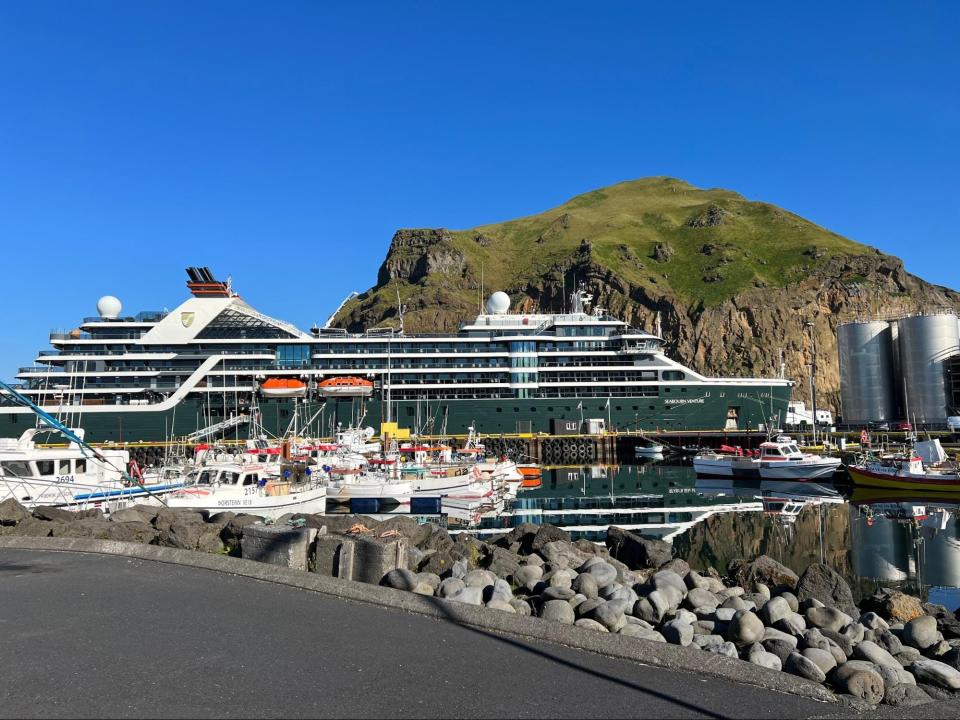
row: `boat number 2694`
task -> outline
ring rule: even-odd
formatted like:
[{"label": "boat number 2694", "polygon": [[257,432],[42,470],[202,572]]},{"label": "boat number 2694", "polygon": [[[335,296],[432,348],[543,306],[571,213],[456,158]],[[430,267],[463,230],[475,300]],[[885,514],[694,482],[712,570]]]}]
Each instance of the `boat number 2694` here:
[{"label": "boat number 2694", "polygon": [[75,479],[73,475],[64,475],[60,476],[56,476],[56,483],[75,483]]}]

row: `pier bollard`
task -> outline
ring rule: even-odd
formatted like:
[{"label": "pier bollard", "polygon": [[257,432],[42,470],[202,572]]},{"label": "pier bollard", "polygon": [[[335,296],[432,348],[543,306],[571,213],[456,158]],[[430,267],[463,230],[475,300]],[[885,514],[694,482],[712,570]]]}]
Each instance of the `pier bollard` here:
[{"label": "pier bollard", "polygon": [[256,524],[245,527],[241,542],[241,554],[243,558],[304,571],[308,570],[308,563],[313,545],[319,534],[325,534],[325,529],[307,528],[297,528],[288,526]]}]

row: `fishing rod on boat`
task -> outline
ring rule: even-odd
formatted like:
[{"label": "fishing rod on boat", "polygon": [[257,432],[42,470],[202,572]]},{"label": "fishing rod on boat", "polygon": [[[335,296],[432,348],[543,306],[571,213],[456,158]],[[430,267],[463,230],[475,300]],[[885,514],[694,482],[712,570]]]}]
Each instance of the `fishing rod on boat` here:
[{"label": "fishing rod on boat", "polygon": [[97,460],[119,473],[123,481],[135,484],[149,496],[155,499],[162,505],[166,506],[165,502],[151,491],[143,484],[142,477],[138,477],[130,473],[127,468],[121,469],[72,430],[44,410],[12,386],[0,380],[0,388],[15,405],[26,408],[35,414],[41,422],[52,430],[61,434],[79,447],[82,453],[87,451]]}]

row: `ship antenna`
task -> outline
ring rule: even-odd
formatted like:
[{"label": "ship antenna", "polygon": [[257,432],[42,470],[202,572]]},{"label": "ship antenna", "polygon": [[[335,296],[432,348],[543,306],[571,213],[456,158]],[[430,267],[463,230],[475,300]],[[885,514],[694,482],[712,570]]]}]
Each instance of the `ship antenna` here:
[{"label": "ship antenna", "polygon": [[404,314],[406,310],[406,306],[402,304],[400,298],[399,289],[395,287],[397,298],[398,311],[399,323],[399,329],[398,334],[403,336],[404,332]]}]

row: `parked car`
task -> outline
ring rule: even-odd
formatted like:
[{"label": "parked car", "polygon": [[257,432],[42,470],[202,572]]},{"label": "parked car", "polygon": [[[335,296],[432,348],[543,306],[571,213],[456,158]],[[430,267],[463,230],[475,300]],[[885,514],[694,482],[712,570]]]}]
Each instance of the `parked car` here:
[{"label": "parked car", "polygon": [[890,429],[889,423],[885,422],[877,421],[871,421],[868,425],[869,429],[873,430],[882,431],[889,431]]},{"label": "parked car", "polygon": [[909,432],[913,430],[912,426],[908,421],[902,421],[895,424],[895,430],[900,431]]},{"label": "parked car", "polygon": [[947,418],[947,425],[949,430],[955,433],[960,432],[960,416],[952,416]]}]

